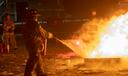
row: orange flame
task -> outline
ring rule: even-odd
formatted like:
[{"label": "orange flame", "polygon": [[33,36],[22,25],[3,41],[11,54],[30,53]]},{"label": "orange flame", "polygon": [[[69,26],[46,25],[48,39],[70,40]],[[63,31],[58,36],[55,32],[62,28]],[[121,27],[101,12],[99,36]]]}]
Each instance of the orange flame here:
[{"label": "orange flame", "polygon": [[127,13],[117,16],[113,16],[109,19],[94,19],[91,21],[85,23],[79,31],[76,32],[80,34],[80,35],[79,39],[73,40],[62,40],[62,44],[63,43],[73,50],[76,53],[82,57],[89,58],[101,58],[106,57],[104,58],[115,57],[124,57],[128,56],[128,13]]},{"label": "orange flame", "polygon": [[100,38],[100,42],[94,51],[93,50],[91,54],[90,52],[90,56],[95,57],[123,57],[128,56],[128,13],[126,13],[124,14],[119,16],[114,19],[113,19],[106,25],[108,26],[105,30],[105,31],[101,33]]}]

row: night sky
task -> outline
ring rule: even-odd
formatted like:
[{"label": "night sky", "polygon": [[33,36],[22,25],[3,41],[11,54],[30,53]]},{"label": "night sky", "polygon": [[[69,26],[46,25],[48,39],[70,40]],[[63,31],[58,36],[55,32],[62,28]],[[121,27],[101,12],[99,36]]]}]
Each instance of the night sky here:
[{"label": "night sky", "polygon": [[[123,0],[121,0],[29,0],[30,4],[33,6],[35,5],[36,7],[41,8],[57,8],[64,7],[65,12],[66,12],[74,16],[80,17],[84,16],[85,18],[86,16],[89,17],[91,16],[92,11],[96,11],[97,12],[97,16],[105,16],[105,15],[110,13],[118,9],[118,2],[121,1]],[[58,5],[58,1],[60,2],[60,5]]]},{"label": "night sky", "polygon": [[[93,17],[92,13],[93,11],[96,12],[96,17],[105,17],[110,15],[108,14],[111,14],[119,9],[119,2],[122,1],[127,1],[128,3],[128,0],[7,0],[10,1],[14,1],[18,2],[17,5],[18,17],[25,13],[26,12],[21,12],[24,11],[25,7],[23,6],[27,6],[27,4],[21,2],[26,1],[28,2],[28,5],[30,5],[33,9],[33,7],[39,9],[40,12],[42,12],[42,15],[45,16],[53,16],[53,14],[57,14],[57,12],[52,11],[46,12],[48,11],[44,11],[46,9],[61,9],[63,10],[64,8],[64,11],[61,11],[67,14],[73,16],[71,17],[80,18],[91,18]],[[66,15],[61,14],[61,18],[62,17]],[[20,17],[19,20],[20,22]],[[43,9],[43,12],[42,11]]]},{"label": "night sky", "polygon": [[71,13],[75,15],[82,16],[86,16],[84,15],[89,16],[90,16],[92,11],[96,11],[98,16],[103,16],[110,12],[111,11],[113,11],[117,9],[118,8],[118,4],[119,0],[67,0],[69,1],[65,0],[64,1],[64,7],[67,11],[67,12]]}]

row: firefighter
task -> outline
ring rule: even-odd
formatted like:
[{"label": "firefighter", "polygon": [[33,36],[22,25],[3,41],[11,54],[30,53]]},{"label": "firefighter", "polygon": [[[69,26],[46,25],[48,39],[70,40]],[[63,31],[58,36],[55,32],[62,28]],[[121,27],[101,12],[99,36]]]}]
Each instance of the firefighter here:
[{"label": "firefighter", "polygon": [[52,38],[53,36],[53,35],[42,28],[43,27],[39,24],[38,19],[38,18],[40,15],[37,10],[33,9],[32,9],[30,10],[29,10],[28,14],[29,16],[24,28],[24,33],[23,33],[26,46],[27,49],[29,54],[29,57],[26,64],[25,72],[24,76],[31,76],[33,75],[33,71],[35,71],[36,75],[39,76],[46,76],[46,72],[45,74],[44,69],[43,63],[44,65],[43,58],[45,54],[46,56],[46,50],[47,40],[48,38]]},{"label": "firefighter", "polygon": [[5,18],[4,18],[2,26],[3,28],[3,34],[2,38],[4,47],[4,51],[7,51],[8,54],[10,50],[10,45],[12,45],[14,50],[18,49],[17,48],[16,40],[15,39],[14,32],[15,26],[13,21],[8,13],[6,15],[5,13]]}]

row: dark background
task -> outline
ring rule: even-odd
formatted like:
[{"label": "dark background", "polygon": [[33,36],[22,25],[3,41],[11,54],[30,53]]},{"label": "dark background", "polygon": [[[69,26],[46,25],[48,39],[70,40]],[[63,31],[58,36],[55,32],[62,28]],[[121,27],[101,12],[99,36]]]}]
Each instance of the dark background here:
[{"label": "dark background", "polygon": [[[47,30],[54,33],[56,35],[61,37],[65,37],[70,36],[77,30],[81,27],[83,23],[94,18],[98,18],[107,17],[111,14],[119,9],[119,1],[122,1],[120,0],[22,0],[12,0],[17,3],[16,4],[17,20],[15,23],[20,22],[24,22],[26,13],[26,8],[28,8],[29,7],[38,9],[42,16],[41,18],[43,22],[45,19],[46,23],[43,24],[46,29]],[[23,24],[19,25],[16,25],[16,27],[15,32],[19,34],[23,33],[22,32]],[[95,17],[94,15],[93,17],[92,13],[94,10],[96,13]]]}]

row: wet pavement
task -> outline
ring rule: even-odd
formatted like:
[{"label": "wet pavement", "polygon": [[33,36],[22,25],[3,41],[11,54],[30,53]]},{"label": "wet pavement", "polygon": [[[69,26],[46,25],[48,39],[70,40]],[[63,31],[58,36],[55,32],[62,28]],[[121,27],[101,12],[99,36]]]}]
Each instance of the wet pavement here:
[{"label": "wet pavement", "polygon": [[[121,68],[120,65],[121,60],[119,58],[105,59],[94,59],[82,58],[78,56],[68,48],[62,44],[54,40],[50,40],[48,43],[48,49],[47,54],[44,58],[43,64],[44,63],[45,72],[46,72],[48,76],[128,76],[128,66]],[[0,54],[0,76],[23,76],[24,72],[24,70],[28,56],[27,51],[25,48],[22,38],[23,37],[19,37],[17,38],[18,44],[18,49],[16,50],[11,50],[9,54]]]}]

